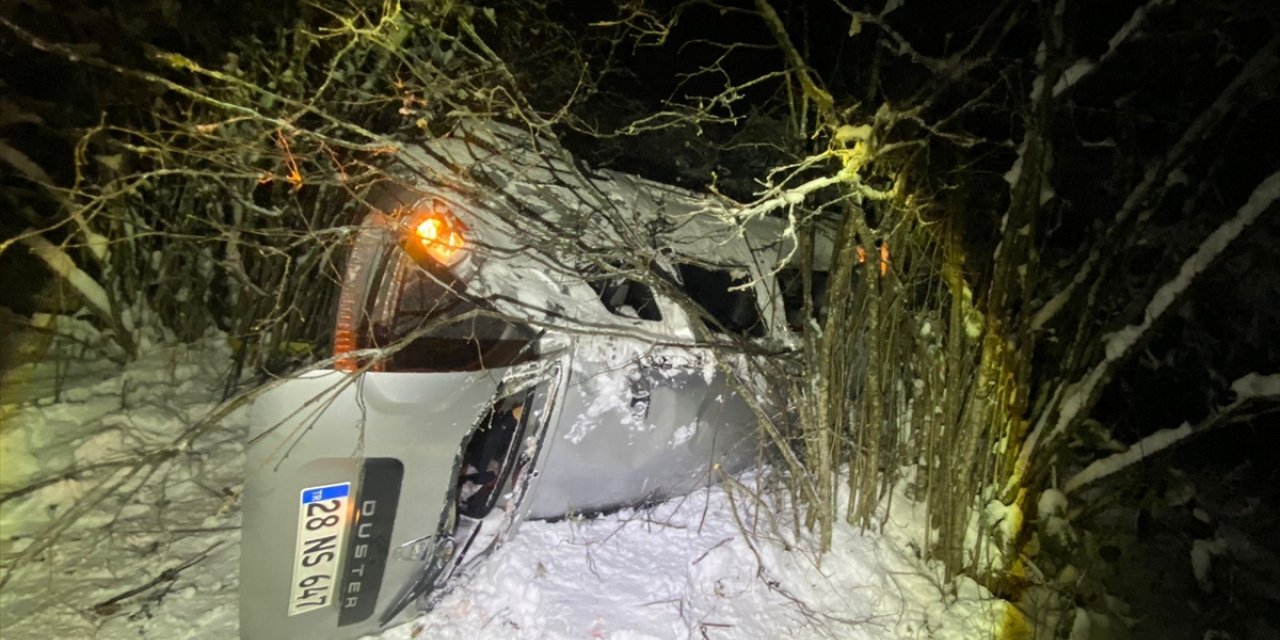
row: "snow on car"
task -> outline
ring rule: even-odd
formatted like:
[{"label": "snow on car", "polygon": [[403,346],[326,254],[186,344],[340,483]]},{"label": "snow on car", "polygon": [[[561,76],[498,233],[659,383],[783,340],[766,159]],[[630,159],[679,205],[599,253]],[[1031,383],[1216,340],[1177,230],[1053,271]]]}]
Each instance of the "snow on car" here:
[{"label": "snow on car", "polygon": [[552,143],[494,123],[472,123],[407,155],[393,186],[370,198],[370,211],[354,233],[335,318],[333,367],[282,380],[255,402],[249,443],[241,563],[241,631],[243,638],[356,637],[377,631],[432,606],[451,584],[515,532],[519,522],[637,506],[689,492],[752,464],[759,456],[755,415],[778,410],[764,388],[741,394],[725,372],[735,364],[727,344],[785,346],[790,322],[778,277],[796,252],[774,220],[735,221],[720,201],[614,172],[589,172]]}]

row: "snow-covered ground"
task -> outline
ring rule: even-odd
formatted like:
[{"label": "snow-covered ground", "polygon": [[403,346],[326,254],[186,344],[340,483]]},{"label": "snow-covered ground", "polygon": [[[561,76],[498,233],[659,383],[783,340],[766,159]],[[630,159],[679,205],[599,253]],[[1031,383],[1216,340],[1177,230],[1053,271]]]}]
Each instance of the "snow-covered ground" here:
[{"label": "snow-covered ground", "polygon": [[25,389],[26,402],[5,407],[0,439],[0,601],[4,638],[235,638],[239,512],[233,498],[243,473],[244,411],[238,411],[191,438],[218,407],[222,381],[231,361],[223,340],[190,346],[152,347],[138,361],[121,370],[103,362],[73,359],[14,370],[5,380],[10,389]]},{"label": "snow-covered ground", "polygon": [[[248,412],[219,404],[230,355],[224,340],[213,338],[192,346],[151,346],[140,360],[122,368],[92,361],[47,362],[10,373],[8,387],[26,391],[6,393],[0,436],[0,632],[4,638],[233,638],[237,636],[238,495],[244,472],[243,440]],[[989,638],[999,626],[1006,607],[970,581],[948,584],[914,552],[922,523],[909,501],[899,494],[882,534],[840,526],[832,552],[818,560],[804,535],[799,540],[780,498],[758,491],[758,477],[749,476],[666,503],[592,519],[525,523],[516,536],[456,586],[429,615],[385,633],[383,638],[612,638],[621,640],[683,638]]]}]

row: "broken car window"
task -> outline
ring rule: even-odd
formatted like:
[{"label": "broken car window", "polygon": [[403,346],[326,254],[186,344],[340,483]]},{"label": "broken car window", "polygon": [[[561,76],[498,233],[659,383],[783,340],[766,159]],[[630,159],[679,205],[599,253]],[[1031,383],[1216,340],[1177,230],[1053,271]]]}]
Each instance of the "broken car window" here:
[{"label": "broken car window", "polygon": [[765,335],[766,331],[756,304],[756,299],[752,287],[735,291],[730,288],[747,284],[748,280],[744,278],[735,278],[729,271],[708,269],[687,263],[679,263],[677,267],[684,292],[715,321],[707,323],[708,328],[716,332],[731,332],[750,337],[760,337]]},{"label": "broken car window", "polygon": [[589,284],[599,296],[602,303],[609,312],[615,315],[652,321],[661,321],[662,315],[649,285],[622,277],[614,277],[602,279],[590,280]]}]

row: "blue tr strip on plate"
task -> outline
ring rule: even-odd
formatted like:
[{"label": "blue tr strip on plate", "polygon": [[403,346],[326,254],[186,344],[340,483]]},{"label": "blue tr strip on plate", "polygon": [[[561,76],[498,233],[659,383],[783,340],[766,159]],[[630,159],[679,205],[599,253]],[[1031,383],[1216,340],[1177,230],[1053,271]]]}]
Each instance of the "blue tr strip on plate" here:
[{"label": "blue tr strip on plate", "polygon": [[307,504],[330,499],[347,497],[350,492],[350,483],[343,483],[341,484],[331,485],[322,487],[310,488],[302,492],[302,504]]}]

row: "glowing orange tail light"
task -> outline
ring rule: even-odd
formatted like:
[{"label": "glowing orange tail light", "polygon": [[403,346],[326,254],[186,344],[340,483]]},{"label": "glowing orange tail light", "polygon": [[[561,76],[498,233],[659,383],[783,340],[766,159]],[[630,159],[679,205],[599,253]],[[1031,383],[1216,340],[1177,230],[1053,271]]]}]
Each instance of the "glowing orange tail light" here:
[{"label": "glowing orange tail light", "polygon": [[[880,256],[879,267],[880,275],[883,276],[887,275],[889,266],[889,248],[886,240],[879,244],[879,252]],[[855,247],[856,251],[857,260],[859,264],[865,264],[868,258],[866,249],[860,245]]]},{"label": "glowing orange tail light", "polygon": [[463,226],[449,211],[437,202],[432,208],[409,219],[414,239],[431,259],[445,266],[451,266],[462,258],[466,243]]}]

